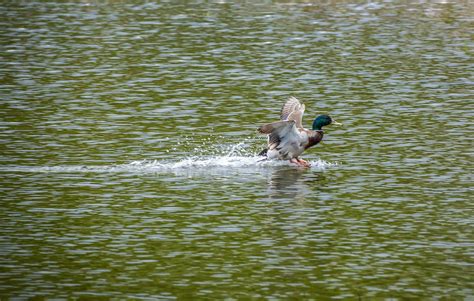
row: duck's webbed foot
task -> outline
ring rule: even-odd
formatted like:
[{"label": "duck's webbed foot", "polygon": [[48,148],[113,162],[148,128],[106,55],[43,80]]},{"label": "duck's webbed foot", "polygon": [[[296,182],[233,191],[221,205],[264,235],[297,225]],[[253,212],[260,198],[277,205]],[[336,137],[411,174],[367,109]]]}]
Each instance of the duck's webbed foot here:
[{"label": "duck's webbed foot", "polygon": [[297,158],[297,161],[305,167],[311,167],[311,165],[308,161],[301,159]]},{"label": "duck's webbed foot", "polygon": [[311,163],[308,162],[308,161],[298,158],[296,158],[301,165],[302,166],[307,167],[311,167]]},{"label": "duck's webbed foot", "polygon": [[290,161],[290,163],[293,163],[297,165],[297,166],[304,167],[310,167],[311,165],[310,163],[304,160],[297,158],[292,158]]}]

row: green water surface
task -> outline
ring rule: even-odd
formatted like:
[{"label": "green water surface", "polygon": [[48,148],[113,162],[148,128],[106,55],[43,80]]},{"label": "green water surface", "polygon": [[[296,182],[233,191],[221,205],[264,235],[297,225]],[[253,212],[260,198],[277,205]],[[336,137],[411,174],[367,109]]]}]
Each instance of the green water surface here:
[{"label": "green water surface", "polygon": [[[91,1],[0,1],[0,274],[0,298],[134,299],[226,300],[333,300],[474,300],[474,226],[473,167],[474,97],[474,6],[472,1],[258,1],[205,1]],[[256,162],[255,156],[267,142],[255,132],[259,125],[277,120],[282,103],[293,94],[306,104],[305,126],[309,127],[316,114],[328,113],[345,126],[328,128],[323,142],[303,154],[314,166],[305,170],[280,162]]]}]

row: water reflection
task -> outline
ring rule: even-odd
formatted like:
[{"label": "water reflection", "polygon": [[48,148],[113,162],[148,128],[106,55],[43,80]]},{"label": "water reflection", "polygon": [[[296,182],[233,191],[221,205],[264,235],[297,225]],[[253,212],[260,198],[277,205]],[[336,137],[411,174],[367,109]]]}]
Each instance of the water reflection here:
[{"label": "water reflection", "polygon": [[309,188],[305,182],[301,181],[301,177],[306,174],[306,175],[313,174],[312,171],[304,168],[290,167],[280,167],[272,170],[272,172],[268,182],[269,188],[269,194],[270,198],[274,199],[289,200],[294,201],[298,203],[304,203],[305,198],[312,193],[314,188]]}]

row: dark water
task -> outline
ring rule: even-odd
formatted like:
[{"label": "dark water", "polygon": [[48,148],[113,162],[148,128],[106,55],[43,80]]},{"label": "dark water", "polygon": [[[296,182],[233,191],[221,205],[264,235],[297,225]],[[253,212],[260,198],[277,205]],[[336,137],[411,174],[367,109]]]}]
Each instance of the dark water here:
[{"label": "dark water", "polygon": [[[474,296],[473,142],[474,120],[473,4],[469,1],[358,1],[230,3],[145,2],[119,1],[95,2],[4,1],[0,5],[0,232],[0,297],[96,298],[105,297],[144,299],[327,299],[372,300],[441,299],[472,300]],[[345,126],[327,128],[324,142],[304,154],[314,167],[300,170],[283,162],[257,162],[255,155],[266,143],[255,131],[259,125],[277,120],[281,104],[292,94],[306,103],[305,125],[309,127],[315,115],[328,112]]]}]

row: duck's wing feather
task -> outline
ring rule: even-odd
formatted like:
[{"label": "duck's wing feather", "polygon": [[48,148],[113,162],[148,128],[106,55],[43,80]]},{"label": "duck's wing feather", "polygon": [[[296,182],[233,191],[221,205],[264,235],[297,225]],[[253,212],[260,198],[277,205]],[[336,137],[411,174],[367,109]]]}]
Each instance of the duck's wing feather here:
[{"label": "duck's wing feather", "polygon": [[302,124],[302,120],[304,113],[305,109],[305,105],[301,103],[298,99],[294,97],[290,97],[283,106],[281,110],[280,119],[283,121],[290,121],[292,120],[296,122],[296,127],[299,128],[303,128]]},{"label": "duck's wing feather", "polygon": [[278,147],[281,144],[286,144],[287,141],[296,141],[300,139],[300,134],[296,126],[296,121],[292,120],[281,121],[275,122],[261,126],[258,131],[263,134],[268,134],[268,149],[271,150]]}]

